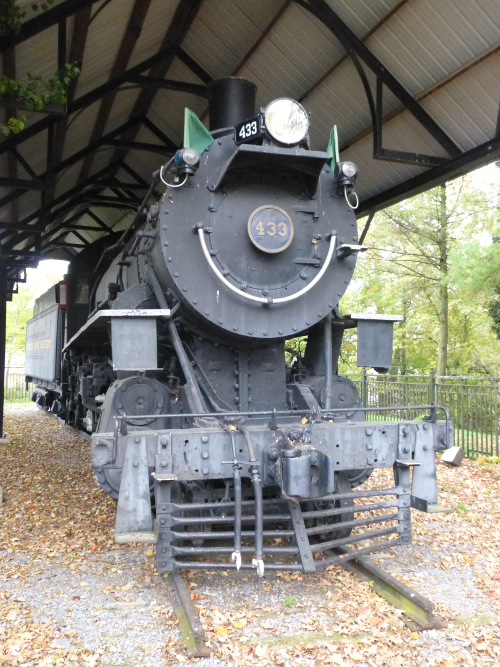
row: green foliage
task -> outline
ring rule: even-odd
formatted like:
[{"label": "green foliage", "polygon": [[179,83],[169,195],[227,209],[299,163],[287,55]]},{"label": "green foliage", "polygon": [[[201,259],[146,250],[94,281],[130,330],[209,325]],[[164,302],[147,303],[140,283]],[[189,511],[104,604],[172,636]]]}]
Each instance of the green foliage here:
[{"label": "green foliage", "polygon": [[20,31],[26,12],[19,8],[15,0],[0,0],[0,26],[3,32],[7,33],[11,32],[16,34]]},{"label": "green foliage", "polygon": [[[17,3],[17,0],[0,0],[0,27],[4,33],[12,33],[17,34],[21,28],[26,15],[26,11],[20,8]],[[50,6],[54,4],[54,0],[48,0],[40,3],[34,1],[31,5],[32,12],[37,12],[41,9],[43,11],[47,11]]]},{"label": "green foliage", "polygon": [[[448,184],[445,224],[439,224],[439,189],[427,192],[376,214],[366,242],[371,249],[359,257],[352,282],[340,305],[341,313],[360,312],[402,314],[406,321],[394,325],[394,367],[390,372],[404,374],[426,374],[432,366],[437,367],[441,286],[446,285],[448,302],[448,352],[447,375],[500,375],[500,343],[492,334],[491,320],[500,328],[500,243],[493,242],[500,229],[498,216],[500,196],[497,185],[481,190],[469,176]],[[339,366],[341,373],[358,371],[356,364],[356,330],[346,330]]]},{"label": "green foliage", "polygon": [[468,508],[465,504],[460,501],[459,501],[456,506],[454,511],[459,514],[463,514],[461,515],[467,514],[470,512],[470,508]]},{"label": "green foliage", "polygon": [[46,291],[52,285],[62,279],[67,266],[67,262],[53,262],[47,263],[43,262],[38,269],[28,269],[28,279],[26,283],[19,285],[18,293],[13,296],[13,300],[7,304],[6,336],[6,366],[22,365],[24,361],[26,326],[27,321],[33,316],[33,308],[35,299]]},{"label": "green foliage", "polygon": [[[78,75],[80,71],[76,64],[67,63],[62,71],[57,72],[48,79],[44,79],[40,76],[35,76],[28,73],[26,83],[18,79],[13,79],[5,75],[0,77],[0,95],[13,97],[16,105],[31,111],[42,111],[51,102],[65,104],[67,100],[66,94],[69,83]],[[2,133],[7,136],[11,133],[17,133],[25,127],[26,118],[22,115],[21,119],[11,118],[4,124],[0,126]]]},{"label": "green foliage", "polygon": [[303,336],[292,339],[285,341],[285,358],[287,364],[292,365],[299,356],[303,358],[307,341],[307,336]]},{"label": "green foliage", "polygon": [[284,603],[282,603],[286,606],[294,606],[297,604],[296,599],[294,596],[287,596],[286,598],[285,596]]},{"label": "green foliage", "polygon": [[[54,103],[66,104],[67,99],[66,94],[68,86],[71,80],[78,76],[80,70],[76,63],[67,63],[62,70],[58,71],[51,77],[47,79],[27,73],[27,81],[11,78],[5,75],[0,76],[0,95],[12,98],[13,106],[32,111],[43,111],[47,104]],[[21,29],[27,11],[20,8],[15,0],[0,0],[0,34],[18,33]],[[0,132],[6,136],[17,134],[23,130],[26,124],[27,118],[23,115],[18,118],[13,116],[4,123],[0,123]],[[55,0],[47,0],[47,2],[34,2],[31,6],[32,11],[37,12],[41,10],[46,12]]]}]

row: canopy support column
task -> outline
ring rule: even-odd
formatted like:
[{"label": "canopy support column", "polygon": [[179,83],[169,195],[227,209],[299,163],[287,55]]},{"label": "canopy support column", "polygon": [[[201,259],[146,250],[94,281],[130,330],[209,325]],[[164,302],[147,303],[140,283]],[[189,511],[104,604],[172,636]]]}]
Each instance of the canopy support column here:
[{"label": "canopy support column", "polygon": [[4,414],[4,391],[5,369],[5,357],[6,335],[6,313],[7,291],[7,268],[5,264],[5,261],[0,258],[0,441],[4,436],[3,422]]}]

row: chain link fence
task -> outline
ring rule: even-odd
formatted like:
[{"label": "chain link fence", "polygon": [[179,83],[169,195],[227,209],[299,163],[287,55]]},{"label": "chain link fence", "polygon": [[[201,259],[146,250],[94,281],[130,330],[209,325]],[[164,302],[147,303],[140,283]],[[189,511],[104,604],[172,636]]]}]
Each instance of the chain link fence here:
[{"label": "chain link fence", "polygon": [[[461,446],[468,457],[473,458],[482,455],[493,457],[499,457],[500,435],[500,377],[437,377],[432,370],[428,376],[416,376],[372,375],[365,371],[361,373],[348,375],[358,388],[364,407],[388,407],[428,405],[434,403],[448,409],[455,429],[455,444]],[[367,413],[367,419],[371,421],[385,419],[399,419],[401,414],[396,411],[382,415],[375,413]],[[415,419],[422,418],[422,411],[409,411],[404,413],[404,417]]]},{"label": "chain link fence", "polygon": [[25,380],[24,367],[11,367],[5,367],[4,386],[4,404],[15,403],[27,403],[31,401],[31,397],[35,388],[35,384],[29,383],[27,384]]}]

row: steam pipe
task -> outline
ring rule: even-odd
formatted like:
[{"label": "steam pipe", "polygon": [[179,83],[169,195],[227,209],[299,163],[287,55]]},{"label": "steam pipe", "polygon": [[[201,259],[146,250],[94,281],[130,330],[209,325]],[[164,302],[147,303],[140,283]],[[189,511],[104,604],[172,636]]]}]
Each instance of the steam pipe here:
[{"label": "steam pipe", "polygon": [[239,423],[236,428],[244,434],[247,444],[252,465],[251,470],[255,501],[255,557],[252,561],[252,565],[256,568],[258,576],[262,577],[264,574],[263,547],[263,506],[262,483],[259,473],[259,469],[255,454],[254,447],[248,430]]},{"label": "steam pipe", "polygon": [[235,503],[234,508],[234,550],[231,557],[232,561],[236,563],[236,568],[238,571],[241,567],[241,529],[242,507],[242,490],[241,483],[240,466],[237,458],[236,447],[234,439],[234,433],[226,424],[223,428],[230,435],[233,455],[233,479]]},{"label": "steam pipe", "polygon": [[[191,398],[197,412],[202,413],[207,413],[207,409],[204,402],[192,367],[186,353],[174,322],[172,318],[167,318],[167,324],[170,337],[186,380]],[[169,307],[160,285],[153,268],[151,268],[149,274],[149,280],[161,309],[168,309]]]},{"label": "steam pipe", "polygon": [[332,405],[332,384],[333,362],[332,322],[332,313],[330,311],[324,320],[324,340],[325,362],[325,396],[324,409],[331,409]]}]

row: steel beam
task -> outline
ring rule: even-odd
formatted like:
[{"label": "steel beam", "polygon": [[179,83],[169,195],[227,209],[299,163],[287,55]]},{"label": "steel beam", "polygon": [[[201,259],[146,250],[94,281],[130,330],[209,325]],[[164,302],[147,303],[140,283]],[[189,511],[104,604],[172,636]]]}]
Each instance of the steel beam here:
[{"label": "steel beam", "polygon": [[[177,151],[177,147],[172,140],[155,125],[151,120],[144,116],[142,121],[144,126],[161,141],[162,141],[167,148],[173,152]],[[124,167],[126,169],[125,164]]]},{"label": "steel beam", "polygon": [[78,11],[86,7],[94,4],[97,0],[67,0],[55,7],[39,13],[36,17],[24,23],[18,32],[3,36],[0,45],[0,53],[12,48],[37,35],[47,29],[58,24]]},{"label": "steel beam", "polygon": [[[80,10],[75,14],[73,32],[68,62],[72,63],[76,63],[81,70],[88,31],[90,23],[92,7],[90,5]],[[54,164],[57,165],[62,159],[66,135],[69,119],[67,115],[61,118],[57,124],[56,133],[54,144]],[[75,97],[78,80],[77,76],[69,83],[66,95],[67,103],[71,104]]]},{"label": "steel beam", "polygon": [[0,177],[0,187],[10,187],[18,189],[25,191],[26,190],[31,191],[29,190],[44,191],[49,190],[51,186],[47,183],[39,180],[33,181],[16,178]]},{"label": "steel beam", "polygon": [[43,234],[43,229],[37,229],[37,227],[33,225],[18,223],[10,222],[6,222],[0,221],[0,231],[18,232],[25,231],[30,232],[34,234]]},{"label": "steel beam", "polygon": [[97,182],[93,184],[86,190],[99,188],[100,189],[117,189],[131,191],[144,191],[148,189],[148,186],[143,184],[127,182],[125,183],[118,181],[110,182],[112,181],[105,181],[103,182]]},{"label": "steel beam", "polygon": [[408,197],[417,195],[446,181],[463,175],[479,167],[500,159],[500,136],[451,159],[389,189],[360,202],[356,217],[362,217],[373,209],[378,210],[395,204]]},{"label": "steel beam", "polygon": [[131,150],[137,150],[165,155],[173,154],[170,148],[157,144],[153,144],[149,143],[114,139],[111,139],[104,142],[105,144],[119,148],[123,148]]},{"label": "steel beam", "polygon": [[153,85],[159,88],[187,93],[203,97],[208,97],[208,90],[207,86],[200,85],[163,78],[146,76],[146,75],[137,74],[130,77],[130,81],[142,85]]},{"label": "steel beam", "polygon": [[213,80],[210,74],[200,65],[188,54],[184,50],[182,47],[179,47],[177,51],[177,55],[180,60],[202,81],[207,85]]},{"label": "steel beam", "polygon": [[[129,77],[134,73],[140,73],[149,69],[159,62],[163,61],[169,56],[173,57],[177,51],[173,47],[168,46],[160,50],[155,54],[120,75],[114,77],[107,82],[97,87],[68,104],[67,113],[70,115],[81,109],[86,108],[103,97],[107,94],[121,85],[128,82]],[[57,119],[48,116],[30,125],[18,134],[10,137],[0,144],[0,155],[5,152],[33,137],[45,130],[51,125],[57,122]]]},{"label": "steel beam", "polygon": [[[24,110],[33,111],[33,108],[26,104],[24,100],[13,95],[0,95],[0,107],[14,108]],[[47,114],[51,116],[65,116],[67,113],[67,105],[56,102],[47,102],[43,108],[38,112],[40,113]]]},{"label": "steel beam", "polygon": [[[159,61],[150,71],[148,75],[157,78],[165,78],[176,54],[180,54],[180,47],[202,4],[203,0],[179,0],[175,13],[165,34],[161,45],[160,50],[170,47],[173,51],[169,56]],[[131,113],[131,117],[138,115],[145,117],[154,99],[156,92],[156,87],[151,85],[143,87]],[[127,149],[116,148],[113,159],[124,159],[127,153]],[[137,127],[128,132],[122,139],[134,141],[137,131]]]},{"label": "steel beam", "polygon": [[6,314],[7,292],[7,267],[3,258],[0,254],[0,439],[4,438],[4,391],[5,369],[6,337]]},{"label": "steel beam", "polygon": [[363,42],[328,4],[325,0],[294,0],[321,21],[334,35],[350,55],[355,54],[372,70],[381,81],[404,105],[437,142],[452,156],[460,155],[460,149],[426,111],[378,59]]},{"label": "steel beam", "polygon": [[[120,44],[111,72],[112,78],[122,74],[126,71],[129,62],[136,44],[141,34],[143,25],[147,15],[152,0],[135,0],[133,6],[128,24]],[[116,86],[102,100],[92,132],[90,139],[90,143],[97,141],[102,137],[118,92]],[[82,165],[78,181],[80,183],[88,178],[93,164],[93,153],[90,153],[85,159]]]}]

